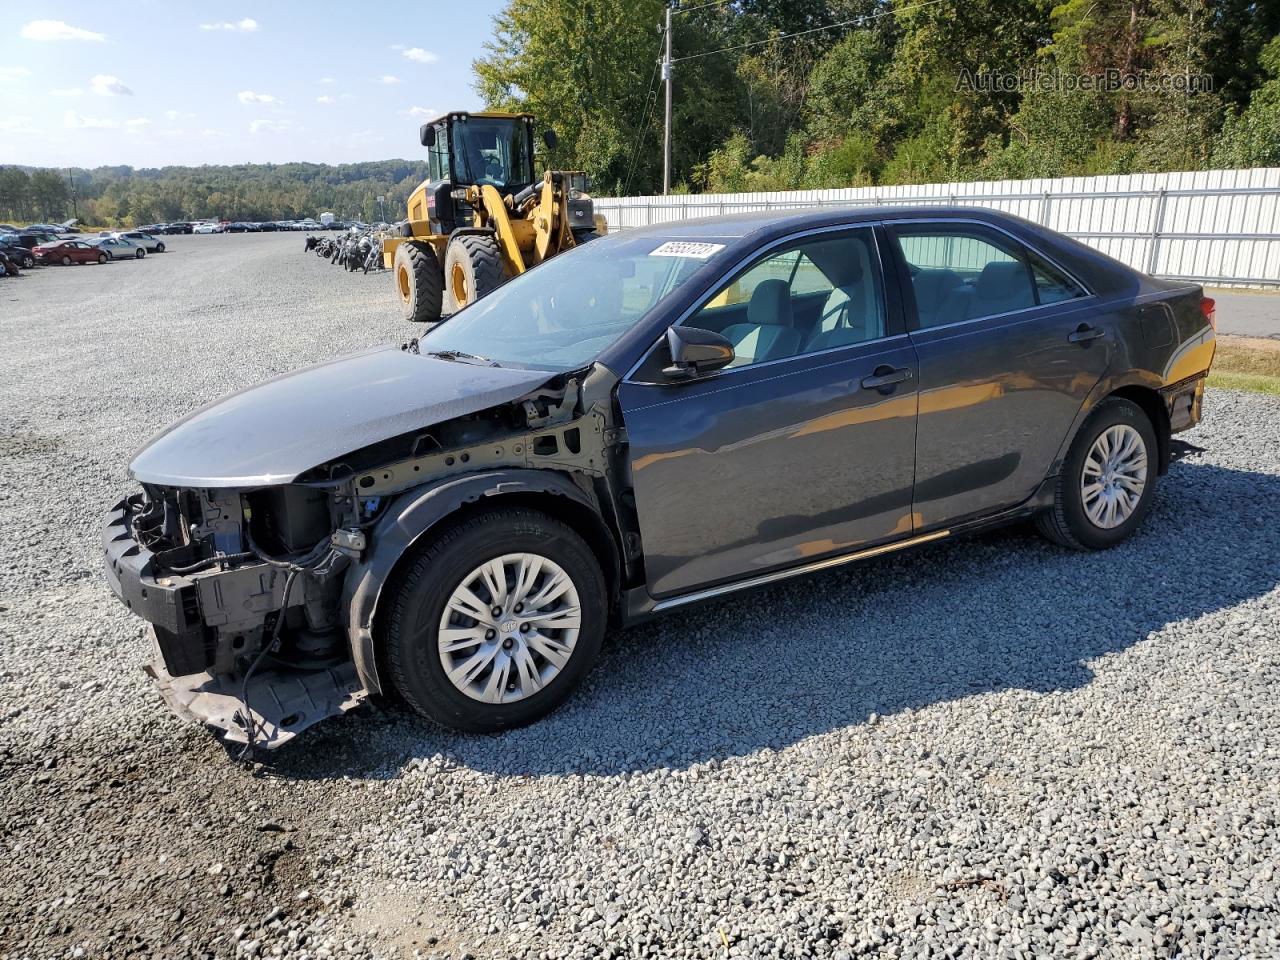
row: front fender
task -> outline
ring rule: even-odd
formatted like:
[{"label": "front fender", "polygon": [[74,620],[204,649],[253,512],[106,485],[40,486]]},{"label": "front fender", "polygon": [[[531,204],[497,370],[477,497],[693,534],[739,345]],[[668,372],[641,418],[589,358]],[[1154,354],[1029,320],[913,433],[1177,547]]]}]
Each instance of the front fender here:
[{"label": "front fender", "polygon": [[461,476],[427,487],[416,488],[399,495],[372,530],[369,548],[359,562],[354,562],[345,579],[343,600],[348,616],[348,632],[352,655],[360,680],[369,693],[382,692],[383,688],[378,672],[373,632],[373,625],[383,590],[400,560],[428,531],[467,504],[489,497],[517,494],[551,494],[567,497],[593,510],[597,508],[591,497],[564,475],[552,471],[532,469],[508,469]]}]

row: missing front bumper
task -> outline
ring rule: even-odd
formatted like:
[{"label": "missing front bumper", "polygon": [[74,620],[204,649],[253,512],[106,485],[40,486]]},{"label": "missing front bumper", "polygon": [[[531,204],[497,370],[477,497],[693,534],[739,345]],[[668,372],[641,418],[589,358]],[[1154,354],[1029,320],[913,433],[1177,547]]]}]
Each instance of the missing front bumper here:
[{"label": "missing front bumper", "polygon": [[[270,749],[279,747],[315,723],[351,710],[366,699],[367,694],[359,680],[353,662],[347,661],[328,668],[308,669],[265,665],[252,676],[248,689],[248,705],[255,727],[255,748]],[[238,718],[242,711],[240,674],[211,675],[207,672],[175,677],[167,671],[153,632],[148,630],[154,653],[153,660],[142,668],[152,679],[170,709],[181,718],[202,723],[221,731],[225,740],[239,744],[247,743],[246,731]]]}]

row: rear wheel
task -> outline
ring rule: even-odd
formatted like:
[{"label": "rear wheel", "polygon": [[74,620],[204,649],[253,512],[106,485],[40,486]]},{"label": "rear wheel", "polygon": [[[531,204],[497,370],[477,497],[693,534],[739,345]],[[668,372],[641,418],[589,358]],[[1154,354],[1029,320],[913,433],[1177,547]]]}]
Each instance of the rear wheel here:
[{"label": "rear wheel", "polygon": [[33,256],[27,255],[22,258],[22,266],[27,269],[33,268],[35,264],[35,260]]},{"label": "rear wheel", "polygon": [[607,615],[605,580],[593,552],[571,528],[545,514],[529,509],[491,509],[456,523],[422,549],[393,591],[385,645],[395,687],[416,711],[446,726],[474,732],[492,732],[534,722],[560,705],[587,673],[599,652]]},{"label": "rear wheel", "polygon": [[100,253],[97,258],[97,262],[100,264],[105,264],[109,259],[108,255],[104,253]]},{"label": "rear wheel", "polygon": [[430,244],[410,241],[399,243],[394,256],[394,270],[397,290],[399,294],[405,319],[413,322],[432,323],[439,321],[442,312],[443,276],[438,258]]},{"label": "rear wheel", "polygon": [[145,249],[140,248],[135,251],[135,258],[140,259],[144,258],[146,254]]},{"label": "rear wheel", "polygon": [[155,252],[158,253],[163,253],[165,250],[165,243],[161,242],[157,244]]},{"label": "rear wheel", "polygon": [[446,254],[444,273],[446,278],[445,301],[446,310],[452,313],[479,299],[498,287],[503,282],[504,276],[499,248],[493,237],[481,235],[464,235],[451,241]]},{"label": "rear wheel", "polygon": [[1143,410],[1126,399],[1115,397],[1103,401],[1080,429],[1072,443],[1057,482],[1054,507],[1037,517],[1037,528],[1051,540],[1074,549],[1095,550],[1109,548],[1128,538],[1139,526],[1152,505],[1157,477],[1157,440],[1153,426]]},{"label": "rear wheel", "polygon": [[61,259],[62,265],[66,266],[70,266],[73,262],[71,257],[68,255],[64,255]]}]

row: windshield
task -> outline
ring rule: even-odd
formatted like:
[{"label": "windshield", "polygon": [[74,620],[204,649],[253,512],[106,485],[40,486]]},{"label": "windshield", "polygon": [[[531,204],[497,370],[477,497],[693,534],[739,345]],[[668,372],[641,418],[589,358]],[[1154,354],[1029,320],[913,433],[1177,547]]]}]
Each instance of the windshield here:
[{"label": "windshield", "polygon": [[[420,351],[474,356],[506,366],[563,371],[584,367],[635,324],[645,314],[694,274],[721,245],[672,244],[659,237],[616,235],[587,243],[516,277],[419,338]],[[681,255],[680,249],[694,246],[689,255]]]},{"label": "windshield", "polygon": [[464,117],[455,121],[452,126],[452,148],[457,182],[467,184],[489,184],[500,188],[523,187],[533,182],[532,158],[529,153],[529,130],[525,120],[505,118]]}]

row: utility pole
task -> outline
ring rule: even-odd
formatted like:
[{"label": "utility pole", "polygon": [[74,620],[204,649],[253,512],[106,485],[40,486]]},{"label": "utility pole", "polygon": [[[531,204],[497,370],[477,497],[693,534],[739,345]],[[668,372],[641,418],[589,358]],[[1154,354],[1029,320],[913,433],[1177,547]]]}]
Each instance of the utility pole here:
[{"label": "utility pole", "polygon": [[665,85],[664,136],[663,159],[663,195],[669,195],[671,187],[672,147],[672,10],[674,0],[667,4],[665,18],[665,33],[664,54],[662,64],[662,75]]}]

